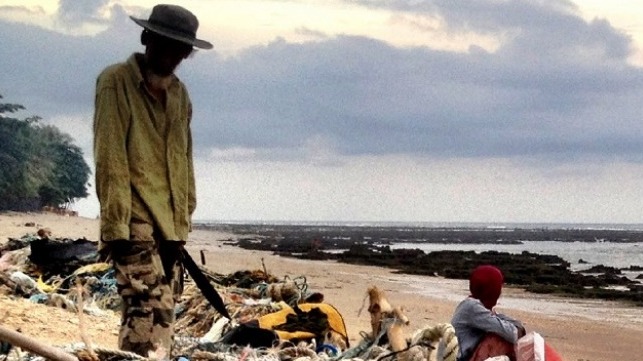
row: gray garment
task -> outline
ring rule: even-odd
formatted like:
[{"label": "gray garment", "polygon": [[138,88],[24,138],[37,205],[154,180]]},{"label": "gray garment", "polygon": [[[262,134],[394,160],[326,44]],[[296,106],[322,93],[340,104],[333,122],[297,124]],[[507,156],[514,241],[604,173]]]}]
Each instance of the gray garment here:
[{"label": "gray garment", "polygon": [[455,330],[459,345],[459,353],[456,361],[468,361],[478,345],[487,333],[494,333],[511,343],[515,344],[518,338],[518,327],[523,327],[520,322],[502,314],[495,314],[484,306],[479,299],[468,297],[457,306],[451,322]]}]

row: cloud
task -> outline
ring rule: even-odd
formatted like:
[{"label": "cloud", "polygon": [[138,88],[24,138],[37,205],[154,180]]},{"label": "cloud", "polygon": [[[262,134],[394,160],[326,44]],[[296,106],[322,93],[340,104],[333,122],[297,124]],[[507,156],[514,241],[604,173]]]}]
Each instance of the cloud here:
[{"label": "cloud", "polygon": [[13,16],[20,17],[20,18],[26,15],[29,16],[41,16],[45,14],[45,12],[43,8],[39,6],[34,7],[16,6],[7,5],[3,6],[0,6],[0,14],[8,18]]},{"label": "cloud", "polygon": [[[264,47],[253,48],[232,59],[209,64],[205,61],[185,65],[188,78],[194,89],[209,89],[202,93],[192,92],[204,120],[196,119],[204,131],[198,141],[202,144],[210,142],[237,147],[264,148],[287,148],[299,153],[307,140],[319,136],[332,140],[336,152],[350,155],[407,153],[443,157],[501,157],[530,156],[572,160],[578,156],[596,156],[609,150],[610,156],[641,157],[634,149],[641,145],[636,100],[643,90],[641,69],[627,65],[625,59],[599,59],[580,63],[561,57],[550,57],[549,61],[514,56],[513,62],[507,59],[505,48],[497,53],[446,53],[425,48],[399,49],[378,41],[361,37],[342,36],[318,43],[290,44],[278,40]],[[615,120],[625,127],[614,129]],[[207,74],[201,67],[211,69]]]},{"label": "cloud", "polygon": [[587,56],[594,56],[621,59],[632,51],[630,38],[614,28],[604,19],[596,19],[589,23],[582,19],[578,7],[569,0],[538,1],[505,1],[483,0],[467,3],[445,1],[371,0],[347,1],[369,8],[382,8],[423,17],[427,20],[440,19],[439,23],[446,31],[454,33],[475,33],[481,35],[492,35],[504,41],[503,54],[523,57],[548,58],[557,54],[560,59],[583,59]]},{"label": "cloud", "polygon": [[85,0],[81,1],[69,0],[58,0],[58,17],[61,21],[67,24],[76,26],[85,22],[98,23],[105,23],[106,20],[103,13],[109,2],[109,0]]},{"label": "cloud", "polygon": [[[193,125],[197,153],[232,159],[308,160],[333,165],[332,159],[343,156],[404,155],[439,158],[489,158],[528,159],[571,162],[586,158],[606,162],[617,160],[643,162],[643,125],[640,121],[640,100],[643,93],[643,71],[627,63],[632,41],[604,20],[583,21],[570,2],[480,2],[462,9],[449,2],[361,2],[365,4],[393,7],[422,16],[440,16],[452,31],[470,31],[496,34],[502,40],[495,52],[472,46],[468,52],[447,52],[424,47],[401,48],[369,37],[345,35],[330,37],[300,27],[299,31],[314,37],[314,41],[294,44],[278,38],[266,45],[252,47],[226,59],[215,51],[201,51],[183,63],[178,73],[189,87],[195,109]],[[70,19],[95,19],[107,12],[111,14],[109,29],[93,36],[71,36],[18,23],[0,22],[0,38],[6,55],[0,59],[0,67],[13,70],[0,75],[1,92],[8,99],[25,104],[30,112],[58,118],[70,113],[91,120],[95,77],[108,64],[125,60],[132,51],[141,50],[138,38],[141,29],[128,19],[126,12],[121,6],[106,7],[106,1],[93,1],[75,9],[63,0],[60,13]]]},{"label": "cloud", "polygon": [[300,27],[296,29],[295,28],[295,33],[312,39],[323,39],[328,37],[328,35],[327,34],[323,32],[318,30],[314,30],[306,27]]},{"label": "cloud", "polygon": [[56,116],[64,114],[90,113],[93,105],[93,89],[98,72],[110,62],[122,61],[138,44],[137,26],[129,20],[125,21],[123,9],[119,6],[113,6],[114,21],[109,29],[94,36],[87,35],[81,36],[64,34],[36,26],[13,22],[0,21],[0,35],[4,55],[0,60],[0,67],[12,70],[3,72],[0,77],[1,93],[24,104],[30,112],[34,112],[42,116]]},{"label": "cloud", "polygon": [[6,5],[4,6],[0,6],[0,20],[15,22],[22,22],[34,24],[39,24],[40,26],[44,26],[52,22],[45,9],[41,6],[33,6],[29,7],[25,6],[10,6]]}]

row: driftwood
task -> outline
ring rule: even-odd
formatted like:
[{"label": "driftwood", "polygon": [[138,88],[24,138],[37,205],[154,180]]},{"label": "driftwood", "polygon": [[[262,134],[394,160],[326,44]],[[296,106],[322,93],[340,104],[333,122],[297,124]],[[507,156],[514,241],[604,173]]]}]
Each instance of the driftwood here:
[{"label": "driftwood", "polygon": [[67,353],[60,349],[45,344],[35,339],[0,325],[0,340],[2,340],[41,356],[47,359],[57,361],[79,361],[78,358],[71,354]]}]

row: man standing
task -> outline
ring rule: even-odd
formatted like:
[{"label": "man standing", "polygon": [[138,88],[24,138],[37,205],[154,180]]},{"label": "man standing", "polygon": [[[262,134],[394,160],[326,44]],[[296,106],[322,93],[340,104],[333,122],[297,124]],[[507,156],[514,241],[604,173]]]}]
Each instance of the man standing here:
[{"label": "man standing", "polygon": [[191,216],[196,206],[190,123],[193,109],[185,85],[173,74],[178,65],[193,52],[193,47],[211,49],[213,44],[196,38],[198,20],[190,11],[176,5],[156,5],[147,20],[131,17],[134,22],[143,27],[141,42],[145,47],[145,54],[133,53],[126,62],[109,66],[97,78],[94,121],[94,151],[96,170],[96,189],[100,205],[101,231],[99,247],[101,254],[112,261],[116,272],[118,291],[124,302],[119,337],[119,348],[147,357],[149,352],[160,348],[169,355],[172,343],[175,304],[182,292],[183,271],[180,254],[191,226]]}]

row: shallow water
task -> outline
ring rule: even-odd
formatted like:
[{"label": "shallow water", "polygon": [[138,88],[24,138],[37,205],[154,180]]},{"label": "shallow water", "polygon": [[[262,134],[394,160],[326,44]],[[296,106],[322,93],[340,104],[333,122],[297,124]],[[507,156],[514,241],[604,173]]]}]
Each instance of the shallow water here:
[{"label": "shallow water", "polygon": [[[571,270],[582,270],[598,264],[620,268],[624,268],[634,265],[643,266],[643,243],[580,242],[534,241],[523,241],[523,244],[500,244],[496,245],[484,244],[446,244],[424,243],[413,243],[401,242],[392,244],[390,249],[419,249],[427,253],[434,251],[446,250],[482,252],[491,250],[516,254],[526,251],[538,254],[556,255],[571,263]],[[588,263],[579,263],[581,259]]]}]

